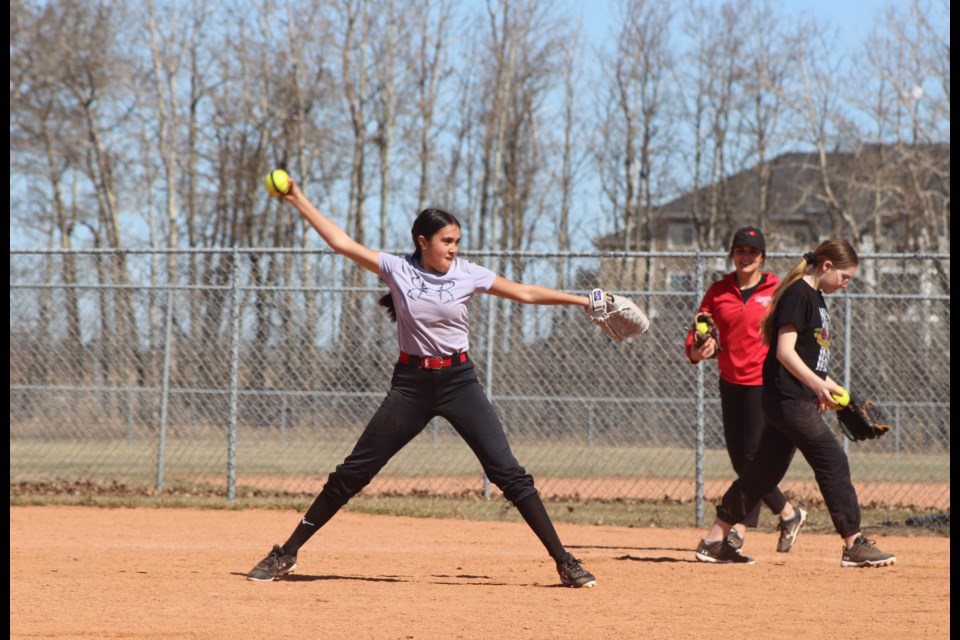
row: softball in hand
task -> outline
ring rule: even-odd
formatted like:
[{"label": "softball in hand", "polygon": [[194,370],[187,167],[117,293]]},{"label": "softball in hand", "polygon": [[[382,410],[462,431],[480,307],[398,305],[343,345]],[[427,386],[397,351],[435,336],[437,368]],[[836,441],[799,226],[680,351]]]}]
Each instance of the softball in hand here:
[{"label": "softball in hand", "polygon": [[283,196],[289,191],[290,183],[288,174],[283,169],[276,169],[266,175],[264,182],[266,189],[271,196]]},{"label": "softball in hand", "polygon": [[838,392],[831,394],[834,400],[838,406],[843,407],[847,406],[850,400],[850,396],[848,392],[842,387],[838,387]]}]

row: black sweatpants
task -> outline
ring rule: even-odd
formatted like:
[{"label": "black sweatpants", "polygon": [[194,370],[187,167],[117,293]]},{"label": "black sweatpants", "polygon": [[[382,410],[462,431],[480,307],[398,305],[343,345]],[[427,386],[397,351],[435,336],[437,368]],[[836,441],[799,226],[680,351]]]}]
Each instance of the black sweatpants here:
[{"label": "black sweatpants", "polygon": [[765,388],[762,401],[765,417],[771,428],[764,429],[754,461],[726,492],[717,508],[717,517],[724,522],[731,524],[742,522],[748,511],[766,494],[779,484],[788,469],[797,448],[813,469],[817,483],[837,532],[844,538],[860,533],[861,513],[855,488],[852,483],[848,459],[836,437],[826,423],[813,400],[784,400],[776,393]]},{"label": "black sweatpants", "polygon": [[390,459],[423,430],[434,416],[446,418],[475,454],[488,477],[514,505],[536,492],[533,479],[518,462],[512,452],[499,419],[479,383],[473,362],[469,360],[446,368],[431,370],[399,363],[395,365],[389,392],[361,435],[352,452],[330,475],[321,493],[334,509],[338,509],[367,485]]},{"label": "black sweatpants", "polygon": [[[756,457],[762,434],[767,425],[762,406],[762,386],[751,386],[735,384],[721,379],[719,385],[724,431],[726,446],[733,468],[738,476],[742,475],[750,464]],[[762,496],[762,501],[775,514],[779,514],[787,504],[787,499],[777,486]],[[757,502],[747,513],[741,523],[754,528],[758,525],[761,503]]]}]

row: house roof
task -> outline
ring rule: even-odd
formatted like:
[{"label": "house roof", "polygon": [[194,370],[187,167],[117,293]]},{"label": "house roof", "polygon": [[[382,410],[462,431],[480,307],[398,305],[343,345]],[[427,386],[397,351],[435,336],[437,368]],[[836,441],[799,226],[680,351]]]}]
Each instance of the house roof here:
[{"label": "house roof", "polygon": [[[752,224],[761,225],[804,221],[821,222],[814,220],[832,212],[822,177],[818,153],[790,152],[776,157],[768,163],[768,200],[766,212],[760,212],[761,173],[759,165],[738,173],[722,181],[685,194],[654,209],[654,216],[659,223],[707,221],[715,207],[718,232],[728,235],[736,227]],[[856,216],[880,214],[891,215],[901,214],[907,203],[895,195],[904,193],[903,186],[917,180],[922,189],[933,189],[949,195],[949,143],[913,146],[863,145],[854,152],[827,152],[825,159],[830,176],[829,187],[840,209]],[[594,245],[603,250],[623,248],[623,230],[595,239]],[[823,221],[829,226],[832,216]]]}]

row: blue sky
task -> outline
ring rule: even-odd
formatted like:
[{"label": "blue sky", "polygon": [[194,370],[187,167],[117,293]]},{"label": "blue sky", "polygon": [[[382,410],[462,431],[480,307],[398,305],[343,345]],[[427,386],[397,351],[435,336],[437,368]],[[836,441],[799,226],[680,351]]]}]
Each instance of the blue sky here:
[{"label": "blue sky", "polygon": [[[882,20],[886,7],[893,5],[891,0],[780,0],[780,4],[787,13],[799,15],[805,14],[828,22],[830,27],[839,29],[839,36],[843,39],[848,48],[854,48],[860,43],[878,21]],[[907,5],[905,1],[900,5]]]},{"label": "blue sky", "polygon": [[[888,7],[895,7],[903,11],[909,7],[909,0],[768,0],[778,15],[798,19],[804,16],[816,19],[819,25],[831,35],[835,35],[838,50],[848,62],[858,54],[866,37],[883,19]],[[569,15],[581,15],[589,37],[594,43],[600,45],[611,35],[622,0],[557,0],[559,10]],[[678,12],[682,12],[687,5],[687,0],[647,0],[651,2],[671,2]],[[942,11],[942,0],[929,0],[935,11]],[[482,8],[487,0],[461,0],[464,4],[473,3]],[[15,245],[14,236],[18,234],[16,227],[10,226],[11,246]],[[703,0],[719,6],[722,0]]]},{"label": "blue sky", "polygon": [[[804,14],[829,22],[831,26],[840,29],[840,36],[845,38],[848,44],[855,44],[862,40],[878,20],[882,19],[887,7],[893,4],[892,0],[781,0],[780,5],[786,9],[789,13]],[[906,1],[899,4],[905,5]]]},{"label": "blue sky", "polygon": [[[874,25],[883,15],[887,6],[907,6],[906,0],[776,0],[774,5],[784,14],[797,16],[806,15],[815,18],[831,30],[836,29],[845,49],[855,49]],[[607,32],[610,22],[617,14],[618,0],[564,0],[573,11],[582,11],[586,27],[594,39],[602,38]],[[678,5],[683,6],[683,2],[679,0]]]}]

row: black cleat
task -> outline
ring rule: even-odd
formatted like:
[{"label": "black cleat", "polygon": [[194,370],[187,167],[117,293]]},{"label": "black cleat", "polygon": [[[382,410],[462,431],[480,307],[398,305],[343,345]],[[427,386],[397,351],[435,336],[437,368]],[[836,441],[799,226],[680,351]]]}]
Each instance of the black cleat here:
[{"label": "black cleat", "polygon": [[271,552],[252,569],[247,575],[248,580],[255,581],[271,581],[279,577],[287,574],[293,571],[297,565],[296,556],[286,554],[280,545],[275,544]]},{"label": "black cleat", "polygon": [[563,559],[557,562],[557,570],[560,578],[563,585],[576,588],[587,587],[592,587],[596,584],[596,580],[595,576],[583,568],[578,560],[572,554],[568,553]]},{"label": "black cleat", "polygon": [[696,551],[696,559],[701,562],[714,563],[730,563],[755,564],[753,559],[742,555],[736,550],[725,540],[713,542],[708,542],[705,540],[701,540]]}]

